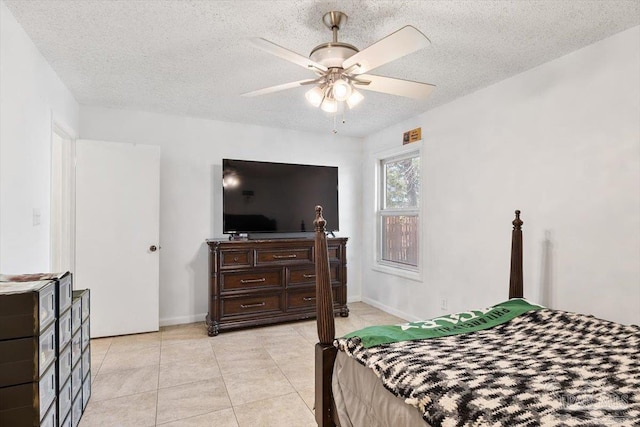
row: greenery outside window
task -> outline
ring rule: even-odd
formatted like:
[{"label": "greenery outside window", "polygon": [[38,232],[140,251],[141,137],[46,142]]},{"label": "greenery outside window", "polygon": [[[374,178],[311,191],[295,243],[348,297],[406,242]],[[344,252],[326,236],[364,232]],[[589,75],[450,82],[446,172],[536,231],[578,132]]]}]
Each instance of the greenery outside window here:
[{"label": "greenery outside window", "polygon": [[376,234],[377,238],[376,264],[383,269],[390,268],[395,270],[418,273],[420,269],[420,242],[419,223],[421,200],[421,143],[413,143],[412,144],[384,154],[378,158],[378,189],[377,226]]}]

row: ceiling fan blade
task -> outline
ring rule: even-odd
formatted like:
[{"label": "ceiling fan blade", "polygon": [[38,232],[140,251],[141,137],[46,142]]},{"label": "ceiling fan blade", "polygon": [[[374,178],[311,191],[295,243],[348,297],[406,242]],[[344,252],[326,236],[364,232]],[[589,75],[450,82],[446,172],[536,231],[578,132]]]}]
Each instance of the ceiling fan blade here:
[{"label": "ceiling fan blade", "polygon": [[352,56],[344,61],[342,67],[348,69],[357,64],[361,65],[355,68],[352,73],[357,74],[364,73],[428,46],[430,43],[429,39],[421,32],[412,26],[406,26],[389,35],[370,46]]},{"label": "ceiling fan blade", "polygon": [[248,97],[258,96],[272,93],[293,88],[308,84],[314,83],[318,79],[309,79],[287,83],[265,88],[242,94],[241,96]]},{"label": "ceiling fan blade", "polygon": [[[435,87],[435,85],[425,83],[373,75],[365,74],[357,75],[357,80],[353,80],[355,87],[359,89],[379,92],[389,94],[417,99],[426,99]],[[367,82],[371,82],[368,84],[358,83],[358,81]]]},{"label": "ceiling fan blade", "polygon": [[305,68],[313,70],[327,71],[327,67],[299,54],[290,50],[280,46],[263,38],[253,38],[249,40],[257,47],[267,52],[299,65]]}]

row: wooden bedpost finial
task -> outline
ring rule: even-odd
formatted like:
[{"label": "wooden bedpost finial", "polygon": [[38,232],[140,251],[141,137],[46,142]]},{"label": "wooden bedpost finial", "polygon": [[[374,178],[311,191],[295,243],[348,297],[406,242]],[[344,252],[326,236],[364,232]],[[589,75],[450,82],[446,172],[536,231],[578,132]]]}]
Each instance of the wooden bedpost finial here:
[{"label": "wooden bedpost finial", "polygon": [[326,221],[323,217],[322,214],[322,207],[318,205],[318,206],[315,207],[316,215],[314,222],[315,231],[317,232],[319,231],[323,232],[325,231]]},{"label": "wooden bedpost finial", "polygon": [[515,210],[515,218],[513,222],[512,223],[514,227],[514,230],[521,230],[521,226],[523,225],[523,221],[520,219],[520,215],[521,211],[519,210]]},{"label": "wooden bedpost finial", "polygon": [[509,298],[523,298],[523,274],[522,257],[523,253],[522,234],[522,228],[523,222],[520,218],[520,210],[515,210],[515,218],[512,223],[513,225],[512,237],[511,260],[510,285],[509,288]]}]

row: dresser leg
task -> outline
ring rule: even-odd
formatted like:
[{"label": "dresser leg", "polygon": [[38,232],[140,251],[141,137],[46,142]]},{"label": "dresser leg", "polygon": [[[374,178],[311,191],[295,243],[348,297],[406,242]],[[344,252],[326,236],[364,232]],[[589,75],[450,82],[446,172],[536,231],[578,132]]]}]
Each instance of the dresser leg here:
[{"label": "dresser leg", "polygon": [[345,304],[345,306],[341,308],[340,312],[340,316],[343,317],[348,317],[349,315],[349,310],[347,306]]},{"label": "dresser leg", "polygon": [[213,337],[213,336],[217,336],[219,333],[219,322],[215,321],[212,321],[209,315],[207,314],[206,318],[206,322],[208,331],[208,336]]}]

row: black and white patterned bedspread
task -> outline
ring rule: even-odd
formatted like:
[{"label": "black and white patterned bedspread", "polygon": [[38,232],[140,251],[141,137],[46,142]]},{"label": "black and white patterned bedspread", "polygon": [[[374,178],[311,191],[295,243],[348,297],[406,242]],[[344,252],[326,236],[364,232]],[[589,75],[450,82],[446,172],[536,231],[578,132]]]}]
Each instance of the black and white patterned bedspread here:
[{"label": "black and white patterned bedspread", "polygon": [[337,339],[336,345],[363,365],[374,370],[387,389],[421,411],[424,419],[433,427],[475,426],[640,426],[640,327],[623,325],[584,315],[545,309],[524,314],[506,323],[490,329],[473,333],[426,340],[388,344],[366,349],[359,345],[358,339]]}]

